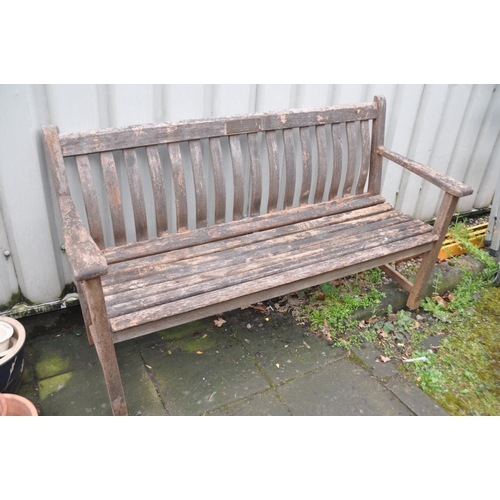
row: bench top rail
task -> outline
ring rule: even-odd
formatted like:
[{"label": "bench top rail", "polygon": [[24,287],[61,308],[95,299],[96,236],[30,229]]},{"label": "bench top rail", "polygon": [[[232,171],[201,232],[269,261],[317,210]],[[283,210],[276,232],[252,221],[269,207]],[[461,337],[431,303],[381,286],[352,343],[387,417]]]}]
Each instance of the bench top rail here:
[{"label": "bench top rail", "polygon": [[373,119],[377,117],[378,106],[373,102],[307,109],[290,110],[279,112],[256,113],[251,115],[235,115],[224,117],[132,126],[94,130],[77,133],[70,133],[60,134],[60,139],[63,156],[72,156],[120,149],[140,147],[199,139],[253,133],[261,131],[278,130],[308,126],[356,121]]}]

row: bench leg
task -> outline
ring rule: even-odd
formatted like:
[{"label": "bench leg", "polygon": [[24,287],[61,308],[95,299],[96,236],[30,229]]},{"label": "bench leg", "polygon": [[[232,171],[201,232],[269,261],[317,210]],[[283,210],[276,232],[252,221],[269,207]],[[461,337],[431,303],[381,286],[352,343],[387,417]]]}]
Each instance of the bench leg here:
[{"label": "bench leg", "polygon": [[127,411],[124,393],[115,350],[112,335],[107,316],[100,277],[82,283],[90,317],[92,324],[90,328],[93,341],[101,364],[112,409],[114,415],[128,415]]},{"label": "bench leg", "polygon": [[436,262],[440,250],[455,211],[458,202],[458,198],[445,192],[434,226],[433,232],[439,235],[439,238],[429,252],[425,254],[414,282],[406,305],[411,309],[417,309],[420,305],[421,301],[424,296]]},{"label": "bench leg", "polygon": [[79,297],[80,305],[86,329],[87,337],[90,345],[94,345],[94,344],[91,332],[91,327],[92,323],[86,297],[85,296],[84,288],[82,287],[81,283],[75,281],[75,283]]}]

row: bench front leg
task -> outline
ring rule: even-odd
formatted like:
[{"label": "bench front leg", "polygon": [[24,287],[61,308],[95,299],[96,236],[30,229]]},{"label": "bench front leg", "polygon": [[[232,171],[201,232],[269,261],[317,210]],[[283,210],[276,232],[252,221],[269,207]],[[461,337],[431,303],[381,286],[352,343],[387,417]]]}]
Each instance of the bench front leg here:
[{"label": "bench front leg", "polygon": [[98,277],[81,283],[86,299],[89,317],[92,323],[90,327],[92,339],[96,349],[104,375],[106,385],[114,416],[124,416],[128,414],[125,399],[116,353],[114,346],[112,333],[109,325],[102,288],[101,279]]},{"label": "bench front leg", "polygon": [[420,305],[425,293],[434,268],[435,263],[444,240],[455,211],[459,198],[447,192],[444,195],[433,229],[433,232],[439,236],[432,249],[423,256],[422,261],[414,282],[406,305],[411,309],[417,309]]}]

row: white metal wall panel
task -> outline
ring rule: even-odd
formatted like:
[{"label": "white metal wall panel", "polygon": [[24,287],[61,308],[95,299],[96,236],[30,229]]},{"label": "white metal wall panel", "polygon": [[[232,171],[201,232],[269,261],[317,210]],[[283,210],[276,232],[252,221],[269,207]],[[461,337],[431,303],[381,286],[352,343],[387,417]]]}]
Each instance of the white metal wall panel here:
[{"label": "white metal wall panel", "polygon": [[[441,85],[428,85],[423,90],[420,101],[417,115],[408,153],[408,157],[412,159],[416,159],[427,166],[430,162],[446,99],[447,90],[447,86]],[[422,178],[416,175],[412,175],[409,171],[404,170],[401,179],[401,184],[399,188],[400,195],[396,206],[405,213],[411,214],[415,214],[416,208],[420,193],[425,183]],[[416,192],[418,196],[414,196]]]},{"label": "white metal wall panel", "polygon": [[477,118],[479,129],[464,179],[464,181],[474,189],[474,195],[464,199],[459,203],[458,210],[468,210],[474,207],[479,207],[483,204],[490,204],[493,196],[493,191],[483,184],[489,176],[492,180],[491,187],[495,187],[495,181],[492,175],[487,175],[489,170],[493,170],[495,166],[490,166],[490,158],[493,152],[499,134],[500,96],[498,92],[494,92],[494,86],[484,86],[483,92],[481,92],[482,104],[487,103],[484,112],[483,118],[479,125],[479,118]]},{"label": "white metal wall panel", "polygon": [[[467,85],[381,84],[254,84],[234,85],[190,84],[183,85],[0,85],[0,249],[7,247],[11,254],[8,259],[0,254],[0,305],[7,303],[18,290],[33,302],[42,303],[57,299],[65,285],[71,281],[71,275],[61,244],[60,223],[41,143],[40,126],[46,124],[56,124],[61,132],[74,132],[91,129],[234,114],[371,101],[374,95],[383,95],[387,98],[386,147],[468,183],[476,192],[458,204],[461,211],[486,207],[491,203],[500,168],[500,95],[496,84]],[[382,194],[400,209],[426,221],[435,215],[441,198],[440,190],[394,164],[384,161]],[[70,174],[70,188],[77,194],[76,170]],[[154,217],[152,200],[147,199],[147,217]],[[130,213],[130,196],[124,188],[126,213]],[[127,233],[134,234],[132,218],[128,217]],[[104,214],[108,210],[102,197],[99,201]],[[83,211],[83,203],[79,199],[77,207]],[[97,165],[93,165],[94,171],[99,177]],[[126,188],[126,177],[120,180]]]},{"label": "white metal wall panel", "polygon": [[34,302],[40,302],[60,296],[59,270],[57,265],[54,245],[52,217],[48,209],[51,201],[47,196],[47,174],[43,166],[40,136],[38,130],[40,125],[37,114],[37,104],[34,100],[33,89],[29,86],[3,86],[0,93],[0,155],[0,199],[1,209],[10,247],[11,256],[21,291],[25,297]]},{"label": "white metal wall panel", "polygon": [[[429,164],[438,171],[446,174],[455,148],[456,148],[458,136],[463,122],[465,110],[472,90],[473,85],[452,85],[447,88],[448,93],[446,98],[440,123],[436,133],[436,137],[429,158]],[[437,187],[430,183],[424,182],[418,197],[416,207],[416,211],[422,219],[426,220],[432,218],[435,214],[442,197],[442,191]]]},{"label": "white metal wall panel", "polygon": [[9,243],[1,211],[0,212],[0,292],[0,304],[4,304],[10,301],[12,296],[16,294],[19,290]]}]

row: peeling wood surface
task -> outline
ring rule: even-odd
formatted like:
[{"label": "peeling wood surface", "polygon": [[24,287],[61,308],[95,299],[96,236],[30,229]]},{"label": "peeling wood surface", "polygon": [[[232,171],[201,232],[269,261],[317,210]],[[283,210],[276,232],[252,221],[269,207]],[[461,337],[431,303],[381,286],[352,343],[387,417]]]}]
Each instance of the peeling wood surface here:
[{"label": "peeling wood surface", "polygon": [[[391,223],[401,222],[402,218],[387,204],[380,204],[362,209],[323,217],[317,219],[283,225],[278,220],[275,226],[243,235],[235,233],[231,236],[227,235],[223,240],[215,240],[202,244],[182,248],[109,265],[112,270],[104,280],[104,286],[110,287],[109,293],[126,290],[130,286],[135,284],[129,281],[149,275],[151,280],[163,280],[162,273],[169,273],[173,270],[171,264],[189,259],[191,266],[197,263],[194,259],[207,255],[202,261],[205,265],[209,261],[217,261],[226,252],[241,252],[236,258],[240,259],[246,253],[245,259],[248,258],[248,252],[267,251],[271,247],[284,243],[295,243],[301,240],[346,229],[352,230],[359,226],[363,226],[371,222],[383,221],[394,219]],[[116,287],[119,283],[124,283],[124,287]],[[385,222],[388,226],[391,222]]]},{"label": "peeling wood surface", "polygon": [[203,161],[201,149],[201,145],[199,140],[189,141],[190,158],[193,171],[193,175],[195,187],[195,196],[196,210],[197,228],[204,227],[207,225],[207,200],[206,183],[204,178],[203,165]]},{"label": "peeling wood surface", "polygon": [[[216,303],[178,315],[163,318],[157,321],[127,328],[127,329],[114,332],[115,343],[135,338],[164,329],[169,328],[200,319],[222,314],[226,311],[282,296],[289,293],[319,285],[326,282],[331,281],[383,265],[389,259],[387,255],[382,255],[365,262],[358,263],[351,266],[334,269],[323,274],[313,275],[308,278],[301,279],[288,283],[246,294],[239,295],[225,302]],[[408,250],[402,250],[391,254],[391,258],[398,260],[406,259],[416,254],[419,255],[429,250],[433,244],[426,243],[422,245],[413,247]]]},{"label": "peeling wood surface", "polygon": [[218,224],[194,231],[188,231],[178,234],[173,234],[160,238],[151,239],[146,242],[133,242],[119,247],[109,248],[103,251],[109,264],[185,247],[194,246],[212,241],[217,241],[238,235],[243,235],[282,225],[315,219],[327,215],[346,212],[373,205],[379,204],[385,201],[381,196],[371,197],[364,194],[347,200],[341,199],[309,206],[297,207],[289,210],[276,213],[266,214],[241,220]]},{"label": "peeling wood surface", "polygon": [[160,124],[154,124],[105,129],[69,134],[60,134],[63,156],[71,156],[119,149],[143,147],[148,145],[163,144],[205,138],[227,136],[227,122],[232,122],[236,120],[247,120],[251,117],[260,118],[262,131],[283,129],[323,124],[372,119],[377,116],[377,107],[373,102],[351,105],[327,107],[310,110],[288,110],[277,113],[258,113],[253,115],[235,116],[201,120],[193,120]]},{"label": "peeling wood surface", "polygon": [[161,160],[157,146],[146,147],[146,151],[151,178],[155,210],[156,228],[158,235],[162,235],[168,232],[167,202],[166,195],[164,177]]},{"label": "peeling wood surface", "polygon": [[377,151],[379,155],[383,156],[400,165],[412,172],[417,174],[426,180],[434,184],[451,195],[458,197],[462,197],[467,196],[473,193],[472,188],[458,181],[417,162],[408,159],[399,154],[389,150],[383,146],[380,146]]},{"label": "peeling wood surface", "polygon": [[112,152],[100,153],[100,157],[107,196],[111,216],[115,247],[126,243],[126,232],[124,215],[118,177],[114,157]]},{"label": "peeling wood surface", "polygon": [[349,254],[348,258],[344,255],[314,262],[306,262],[306,265],[284,270],[278,274],[273,274],[250,281],[198,295],[195,300],[191,298],[182,298],[174,302],[155,306],[130,313],[110,319],[113,331],[119,330],[150,322],[214,304],[222,303],[233,298],[280,286],[313,276],[317,276],[341,268],[352,267],[357,264],[383,256],[387,257],[403,250],[427,244],[435,239],[433,234],[429,232],[397,241],[388,240],[386,244],[382,245],[378,242],[370,248],[366,242],[366,247]]},{"label": "peeling wood surface", "polygon": [[88,156],[86,155],[76,157],[76,162],[81,185],[83,198],[88,220],[90,234],[100,249],[104,249],[104,236],[101,217],[94,181],[92,175]]},{"label": "peeling wood surface", "polygon": [[328,158],[327,155],[327,146],[325,125],[320,125],[315,128],[318,154],[318,170],[314,201],[316,204],[322,201],[326,185],[327,165]]},{"label": "peeling wood surface", "polygon": [[133,214],[135,224],[136,236],[138,241],[143,241],[148,239],[148,232],[146,210],[145,203],[137,157],[136,150],[134,149],[124,149],[124,157],[129,185],[132,200]]},{"label": "peeling wood surface", "polygon": [[330,256],[343,257],[348,265],[351,254],[363,250],[367,251],[365,257],[370,258],[370,250],[393,241],[427,233],[431,242],[436,238],[431,232],[431,228],[392,211],[375,216],[358,219],[352,222],[324,226],[313,230],[305,230],[288,235],[254,242],[250,240],[245,246],[240,242],[232,248],[220,247],[205,251],[203,247],[197,249],[202,255],[195,254],[186,258],[165,264],[150,264],[144,261],[141,267],[119,273],[112,269],[109,274],[120,281],[115,285],[107,285],[111,280],[104,281],[104,288],[109,313],[112,317],[189,297],[241,283],[249,283],[265,276],[277,276],[283,272],[322,262]]}]

